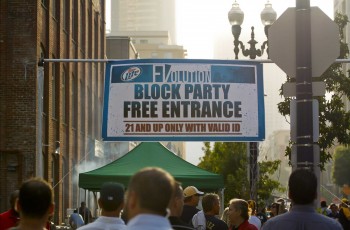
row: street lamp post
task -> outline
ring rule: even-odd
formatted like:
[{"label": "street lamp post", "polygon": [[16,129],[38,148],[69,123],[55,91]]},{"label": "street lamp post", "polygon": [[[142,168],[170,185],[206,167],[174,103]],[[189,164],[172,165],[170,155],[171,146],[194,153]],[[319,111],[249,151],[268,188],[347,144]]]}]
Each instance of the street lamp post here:
[{"label": "street lamp post", "polygon": [[[248,57],[248,55],[250,59],[255,59],[256,57],[260,57],[264,54],[265,48],[268,57],[268,40],[264,41],[259,49],[255,48],[258,42],[255,40],[254,27],[251,27],[251,39],[248,41],[249,47],[247,50],[242,41],[238,40],[241,33],[241,25],[244,19],[244,14],[236,0],[235,0],[230,11],[228,13],[228,19],[232,27],[232,32],[234,39],[234,47],[235,59],[238,59],[238,54],[241,49],[243,56]],[[257,193],[258,171],[258,164],[257,162],[259,153],[258,148],[258,142],[248,142],[249,160],[249,170],[250,192],[250,198],[257,201]],[[272,9],[272,4],[267,1],[265,7],[261,13],[261,19],[264,29],[266,37],[268,37],[268,30],[275,20],[277,16],[276,12]]]},{"label": "street lamp post", "polygon": [[[241,32],[241,25],[244,19],[244,12],[240,9],[239,4],[235,1],[232,5],[231,9],[228,13],[228,17],[229,21],[232,26],[232,32],[234,39],[234,47],[235,59],[238,59],[239,50],[241,49],[242,53],[245,57],[249,57],[251,59],[255,59],[257,56],[260,57],[264,54],[265,48],[268,56],[268,40],[264,41],[260,49],[256,49],[256,44],[258,43],[255,39],[254,27],[251,27],[251,38],[248,42],[249,46],[249,49],[246,49],[242,41],[238,40]],[[261,19],[263,26],[264,24],[264,29],[266,37],[268,36],[268,29],[273,23],[276,19],[277,15],[273,9],[272,4],[268,1],[265,5],[265,7],[261,13]]]}]

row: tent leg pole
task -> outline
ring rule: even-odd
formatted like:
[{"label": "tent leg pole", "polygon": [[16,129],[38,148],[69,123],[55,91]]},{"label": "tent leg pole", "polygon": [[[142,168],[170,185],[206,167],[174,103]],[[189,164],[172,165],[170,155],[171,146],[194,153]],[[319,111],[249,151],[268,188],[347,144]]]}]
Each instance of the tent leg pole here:
[{"label": "tent leg pole", "polygon": [[221,203],[220,212],[220,216],[221,216],[225,208],[224,200],[225,200],[224,192],[225,188],[221,188],[223,189],[219,190],[219,192],[221,196]]},{"label": "tent leg pole", "polygon": [[98,213],[99,207],[98,208],[97,196],[97,192],[93,192],[94,198],[94,204],[95,202],[94,207],[95,207],[94,212],[94,217],[97,218],[98,217],[100,213]]}]

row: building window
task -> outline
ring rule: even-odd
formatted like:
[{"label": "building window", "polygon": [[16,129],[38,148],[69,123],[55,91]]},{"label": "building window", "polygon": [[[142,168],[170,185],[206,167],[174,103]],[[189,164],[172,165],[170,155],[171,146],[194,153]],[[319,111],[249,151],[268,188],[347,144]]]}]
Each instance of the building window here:
[{"label": "building window", "polygon": [[62,7],[63,13],[62,11],[63,22],[62,20],[63,26],[63,30],[67,32],[68,30],[67,31],[68,27],[68,23],[69,19],[68,21],[69,14],[66,12],[70,12],[68,11],[68,7],[69,3],[68,0],[63,0],[62,3],[63,4]]},{"label": "building window", "polygon": [[98,18],[98,14],[96,13],[95,12],[94,28],[94,42],[95,40],[94,48],[95,50],[94,54],[94,58],[99,58],[99,49],[100,45],[99,40],[99,31],[98,27],[99,29]]},{"label": "building window", "polygon": [[79,4],[75,1],[73,1],[72,4],[72,39],[77,42],[78,41],[77,36],[78,38],[78,31],[77,26],[78,16],[77,18],[78,12],[78,8],[76,4]]},{"label": "building window", "polygon": [[51,165],[51,173],[52,183],[52,187],[54,187],[56,183],[55,173],[56,169],[55,164],[55,160],[54,156],[52,156]]},{"label": "building window", "polygon": [[85,48],[85,44],[86,26],[86,9],[85,4],[86,0],[81,0],[80,3],[80,8],[81,6],[80,13],[80,25],[81,30],[79,34],[80,34],[80,38],[79,45],[80,47],[84,52]]},{"label": "building window", "polygon": [[61,112],[62,122],[65,123],[66,123],[66,73],[65,68],[62,73],[61,80],[61,98],[62,114]]},{"label": "building window", "polygon": [[157,58],[158,57],[158,53],[156,52],[152,52],[151,54],[151,58]]},{"label": "building window", "polygon": [[173,56],[171,52],[165,52],[164,54],[164,58],[173,58]]},{"label": "building window", "polygon": [[148,42],[148,40],[142,39],[140,40],[140,44],[147,44]]},{"label": "building window", "polygon": [[88,136],[91,136],[92,134],[93,125],[92,120],[93,113],[91,112],[93,111],[92,106],[92,94],[90,86],[88,86],[88,101],[87,103],[88,109],[87,113],[88,112],[87,116],[88,122],[88,128],[87,126],[88,131],[86,132],[88,132]]},{"label": "building window", "polygon": [[57,15],[58,17],[57,12],[57,1],[55,0],[51,0],[51,12],[54,19],[57,19]]},{"label": "building window", "polygon": [[41,3],[44,8],[47,8],[47,4],[49,4],[47,2],[49,1],[47,0],[41,0]]},{"label": "building window", "polygon": [[62,188],[62,208],[62,216],[65,216],[66,214],[66,209],[70,206],[66,205],[68,204],[67,199],[68,201],[69,195],[64,191],[69,191],[68,177],[65,176],[69,174],[69,173],[67,161],[65,157],[63,157],[62,160],[62,170],[63,174],[62,181],[63,179]]},{"label": "building window", "polygon": [[[80,126],[81,132],[85,132],[85,106],[81,106],[81,113]],[[81,92],[80,104],[84,105],[86,104],[85,101],[85,87],[82,80],[80,80],[80,94]]]},{"label": "building window", "polygon": [[47,180],[48,179],[47,176],[45,176],[48,170],[47,167],[47,161],[46,157],[47,158],[45,153],[43,148],[42,155],[42,160],[41,165],[43,174],[41,176],[45,179]]},{"label": "building window", "polygon": [[76,128],[77,118],[77,80],[73,73],[72,78],[72,89],[71,93],[72,109],[71,107],[72,115],[72,127]]}]

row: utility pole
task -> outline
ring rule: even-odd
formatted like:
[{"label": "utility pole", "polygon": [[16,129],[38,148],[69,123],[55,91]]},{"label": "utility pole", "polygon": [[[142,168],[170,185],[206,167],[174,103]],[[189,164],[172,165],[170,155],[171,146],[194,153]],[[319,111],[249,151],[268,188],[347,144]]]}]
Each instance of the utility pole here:
[{"label": "utility pole", "polygon": [[310,0],[296,0],[296,75],[296,115],[297,113],[296,122],[296,140],[297,164],[297,168],[304,167],[313,169],[314,164],[313,149],[313,105],[312,98],[313,94],[312,89],[311,55],[311,23],[310,4]]},{"label": "utility pole", "polygon": [[269,37],[270,57],[289,77],[294,78],[294,81],[283,84],[283,93],[285,97],[292,97],[290,108],[291,108],[291,141],[293,142],[291,155],[292,169],[303,168],[307,168],[313,171],[318,175],[320,170],[319,166],[320,150],[317,143],[319,138],[318,109],[318,101],[312,98],[315,96],[324,96],[325,92],[325,82],[312,82],[313,77],[319,77],[334,62],[339,55],[339,30],[337,25],[317,7],[310,7],[310,0],[296,0],[296,7],[287,9],[269,29]]}]

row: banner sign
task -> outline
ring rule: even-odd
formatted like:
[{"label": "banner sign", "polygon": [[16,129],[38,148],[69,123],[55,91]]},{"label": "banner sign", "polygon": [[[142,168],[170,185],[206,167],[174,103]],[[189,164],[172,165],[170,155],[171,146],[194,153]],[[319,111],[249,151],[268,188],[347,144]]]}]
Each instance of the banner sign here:
[{"label": "banner sign", "polygon": [[103,123],[102,136],[104,141],[260,141],[265,138],[264,113],[264,100],[262,70],[262,64],[250,61],[208,60],[178,59],[139,59],[108,62],[106,68]]}]

